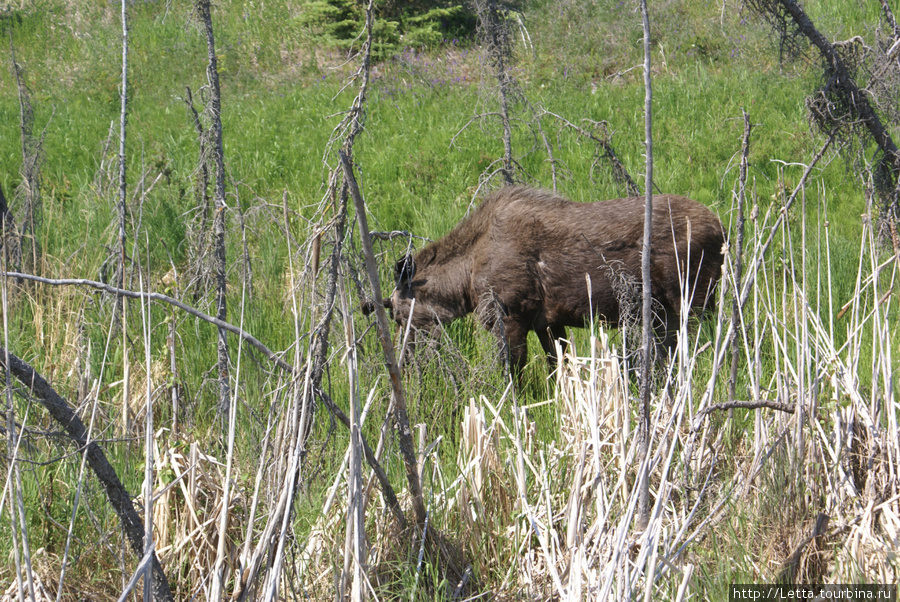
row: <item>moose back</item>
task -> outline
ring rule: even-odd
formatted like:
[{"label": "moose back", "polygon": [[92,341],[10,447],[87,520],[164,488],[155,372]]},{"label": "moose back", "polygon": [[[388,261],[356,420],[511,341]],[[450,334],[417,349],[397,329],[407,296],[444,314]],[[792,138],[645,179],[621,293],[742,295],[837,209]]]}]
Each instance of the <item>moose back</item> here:
[{"label": "moose back", "polygon": [[[414,329],[433,329],[474,311],[486,329],[499,334],[509,353],[513,369],[521,370],[527,361],[527,331],[534,330],[552,365],[555,361],[555,341],[565,336],[565,326],[584,326],[590,314],[616,327],[630,308],[623,305],[640,299],[644,197],[634,197],[589,203],[574,203],[548,191],[511,186],[491,194],[445,237],[398,261],[395,267],[396,286],[391,296],[382,302],[401,326],[411,319]],[[656,334],[664,338],[677,326],[683,304],[693,311],[703,310],[714,296],[723,261],[724,230],[718,218],[702,204],[682,196],[656,195],[653,200],[651,268],[652,294],[657,310]],[[370,303],[363,306],[367,314],[375,308]]]}]

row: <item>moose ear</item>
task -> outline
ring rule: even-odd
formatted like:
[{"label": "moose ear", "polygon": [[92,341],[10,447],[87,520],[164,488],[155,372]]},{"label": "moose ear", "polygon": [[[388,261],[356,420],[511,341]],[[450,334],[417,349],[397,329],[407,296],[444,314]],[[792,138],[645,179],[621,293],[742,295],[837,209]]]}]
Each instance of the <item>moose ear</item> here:
[{"label": "moose ear", "polygon": [[406,255],[397,262],[395,266],[395,279],[397,286],[404,286],[409,284],[412,280],[415,274],[416,268],[412,255]]}]

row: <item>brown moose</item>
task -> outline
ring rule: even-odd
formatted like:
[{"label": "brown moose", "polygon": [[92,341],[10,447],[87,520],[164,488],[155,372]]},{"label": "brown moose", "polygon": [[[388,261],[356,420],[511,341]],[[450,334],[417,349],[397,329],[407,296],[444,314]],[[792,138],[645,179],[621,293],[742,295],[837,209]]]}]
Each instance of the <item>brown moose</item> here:
[{"label": "brown moose", "polygon": [[[382,300],[398,324],[406,325],[414,298],[412,325],[415,329],[433,328],[474,312],[488,330],[498,333],[509,349],[511,366],[520,372],[527,360],[527,332],[534,330],[552,366],[556,362],[555,341],[565,336],[565,326],[584,326],[592,310],[595,316],[612,326],[620,325],[623,283],[631,282],[639,290],[644,213],[643,196],[589,203],[575,203],[547,191],[512,186],[494,193],[446,236],[398,262],[395,268],[396,287],[391,297]],[[659,317],[654,327],[667,345],[675,342],[670,333],[677,326],[682,304],[682,291],[686,291],[691,311],[701,311],[713,299],[723,260],[724,233],[719,219],[702,204],[682,196],[654,195],[651,265],[652,293]],[[370,301],[363,309],[368,315],[374,308]]]}]

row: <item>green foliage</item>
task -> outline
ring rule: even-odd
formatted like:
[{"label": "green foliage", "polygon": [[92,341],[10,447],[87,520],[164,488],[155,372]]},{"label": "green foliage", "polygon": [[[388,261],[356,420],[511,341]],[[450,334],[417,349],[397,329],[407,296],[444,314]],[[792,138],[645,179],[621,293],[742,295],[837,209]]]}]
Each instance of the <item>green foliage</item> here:
[{"label": "green foliage", "polygon": [[[421,49],[434,48],[446,41],[470,38],[474,32],[475,18],[464,5],[452,0],[432,0],[416,2],[394,2],[388,0],[375,3],[375,20],[373,28],[374,56],[381,58],[389,56],[405,47]],[[304,3],[296,23],[310,32],[316,43],[344,50],[359,49],[364,38],[366,3],[355,0],[308,0]]]}]

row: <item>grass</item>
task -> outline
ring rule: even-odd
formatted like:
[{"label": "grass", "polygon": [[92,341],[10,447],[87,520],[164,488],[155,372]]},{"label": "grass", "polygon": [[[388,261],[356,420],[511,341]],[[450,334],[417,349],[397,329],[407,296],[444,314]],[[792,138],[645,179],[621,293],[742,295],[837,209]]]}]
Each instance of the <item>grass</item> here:
[{"label": "grass", "polygon": [[[719,329],[715,319],[690,332],[691,349],[714,345],[673,365],[668,397],[656,391],[653,492],[665,501],[645,534],[631,533],[628,509],[634,487],[634,381],[622,363],[623,334],[592,329],[571,332],[574,350],[561,376],[549,380],[535,340],[528,387],[514,400],[506,390],[493,341],[471,318],[452,325],[432,349],[410,357],[405,373],[413,424],[423,424],[428,457],[423,472],[432,524],[472,563],[473,584],[504,596],[589,597],[603,589],[640,596],[653,573],[652,599],[673,599],[690,569],[689,591],[707,600],[723,597],[731,581],[771,582],[821,510],[834,516],[825,549],[834,566],[824,573],[806,556],[805,580],[896,581],[896,546],[882,535],[896,513],[896,403],[890,359],[898,350],[892,264],[874,286],[858,286],[887,255],[864,228],[864,194],[842,159],[818,167],[807,190],[805,249],[799,201],[763,265],[745,323],[753,326],[743,347],[738,389],[747,398],[808,399],[821,409],[803,428],[805,467],[797,466],[790,416],[761,409],[714,415],[693,433],[690,424],[703,405],[726,399],[725,374],[712,355],[730,319],[730,293]],[[353,65],[322,51],[301,27],[292,3],[224,1],[214,11],[222,83],[225,151],[229,175],[229,319],[300,364],[321,311],[327,271],[314,275],[306,262],[314,232],[323,232],[322,266],[331,250],[334,207],[322,200],[334,156],[322,163],[329,137],[358,89],[344,86]],[[750,203],[759,206],[759,219],[748,224],[751,255],[823,139],[809,131],[802,100],[819,78],[810,59],[781,66],[767,30],[731,4],[674,2],[653,13],[655,183],[660,190],[688,195],[708,205],[731,227],[743,108],[757,125],[751,140]],[[231,519],[226,590],[235,591],[234,573],[276,512],[289,467],[294,390],[258,354],[241,350],[233,499],[222,504],[226,447],[215,396],[215,328],[154,304],[149,348],[160,487],[185,474],[157,507],[160,553],[180,598],[205,594],[218,536],[215,520],[226,507]],[[107,139],[118,118],[119,10],[111,4],[41,0],[30,8],[1,12],[26,75],[45,151],[42,171],[41,272],[46,276],[96,278],[115,243],[112,165],[117,144]],[[353,151],[373,230],[405,230],[433,240],[449,230],[469,209],[481,174],[502,152],[498,126],[487,117],[463,128],[476,114],[496,110],[476,46],[465,42],[422,53],[410,50],[375,66],[363,134]],[[130,3],[131,31],[129,132],[130,248],[148,287],[169,292],[212,314],[212,297],[163,280],[172,267],[185,278],[195,224],[198,141],[182,98],[190,85],[199,104],[207,54],[186,2]],[[130,303],[126,335],[110,330],[111,301],[84,290],[26,285],[11,295],[9,349],[35,364],[73,405],[99,409],[98,434],[129,492],[141,492],[146,367],[138,303]],[[580,124],[582,119],[608,122],[616,152],[638,182],[643,166],[643,91],[640,68],[640,22],[627,3],[536,2],[529,4],[523,20],[534,49],[519,45],[516,77],[528,102]],[[343,562],[346,433],[319,406],[299,481],[282,590],[331,597]],[[26,459],[45,464],[23,470],[23,496],[32,551],[42,546],[41,579],[56,586],[80,461],[70,448],[38,433],[56,429],[40,408],[19,402],[15,414],[33,430]],[[366,514],[372,579],[381,598],[432,598],[455,588],[443,562],[427,556],[416,578],[417,538],[402,546],[375,487]],[[118,523],[95,484],[86,479],[65,588],[88,582],[80,594],[111,598],[121,591],[83,577],[104,574],[117,584],[134,569],[134,558],[122,559]],[[545,118],[541,123],[563,167],[559,191],[579,202],[622,195],[587,141]],[[364,434],[373,445],[381,436],[388,389],[371,323],[353,311],[362,401],[374,390]],[[8,68],[0,72],[0,185],[12,199],[21,158],[18,97]],[[871,6],[823,1],[809,8],[812,19],[833,36],[867,35],[880,15]],[[513,143],[530,183],[551,186],[550,165],[522,103]],[[346,411],[350,392],[343,321],[337,317],[325,383],[336,403]],[[388,430],[384,466],[403,499],[403,468]],[[407,242],[399,238],[380,247],[383,283]],[[245,274],[237,207],[244,215],[253,287],[242,302]],[[860,473],[847,432],[855,432],[873,467]],[[342,270],[362,275],[355,229]],[[169,368],[168,323],[176,320],[175,374]],[[855,468],[863,479],[854,498],[841,478]],[[0,528],[0,555],[12,553],[11,531]],[[360,301],[353,278],[347,278],[348,306]],[[181,398],[177,414],[167,401],[174,386]],[[0,569],[0,582],[12,582],[13,566]],[[131,430],[124,429],[124,404],[131,405]],[[885,510],[863,514],[863,499]],[[332,483],[339,493],[325,511]]]}]

